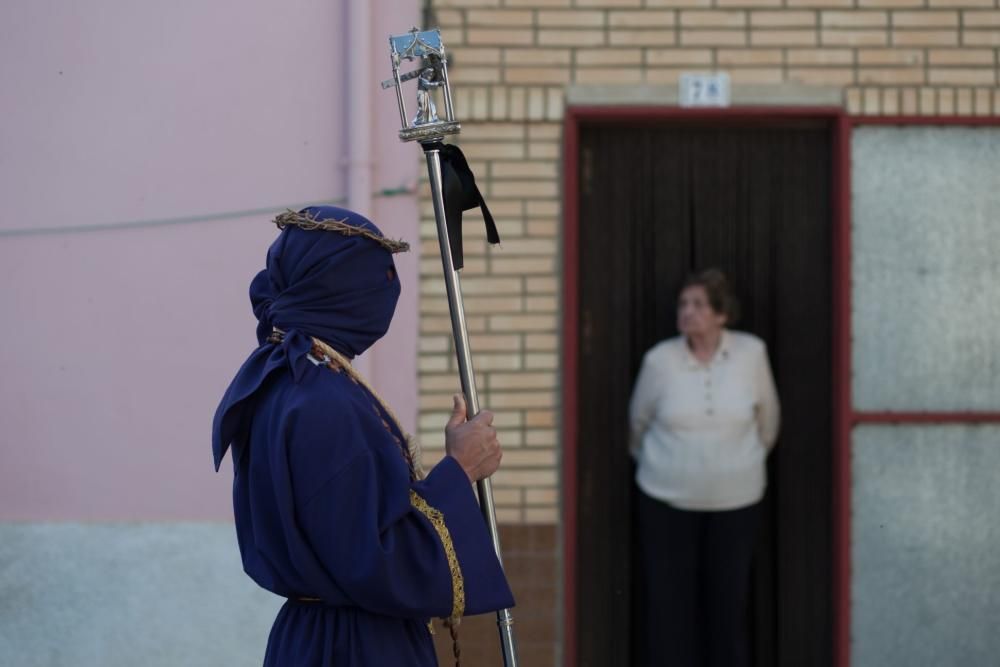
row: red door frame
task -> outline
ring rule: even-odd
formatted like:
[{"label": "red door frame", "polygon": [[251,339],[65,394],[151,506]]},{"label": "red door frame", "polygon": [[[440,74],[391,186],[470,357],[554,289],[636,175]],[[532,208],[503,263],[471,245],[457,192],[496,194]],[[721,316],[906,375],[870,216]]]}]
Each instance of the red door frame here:
[{"label": "red door frame", "polygon": [[721,109],[690,109],[652,106],[630,107],[577,106],[567,108],[564,128],[563,177],[563,273],[562,365],[563,369],[562,476],[564,591],[564,666],[575,667],[577,660],[576,541],[578,526],[575,501],[577,468],[576,449],[578,405],[577,382],[578,327],[579,187],[577,170],[581,125],[654,123],[709,122],[718,124],[779,123],[783,120],[821,119],[830,123],[832,144],[831,195],[832,217],[832,285],[833,479],[833,660],[834,667],[850,666],[850,497],[851,481],[850,458],[852,428],[862,423],[1000,423],[1000,412],[924,413],[854,411],[851,392],[851,236],[850,145],[852,128],[863,125],[949,125],[1000,126],[1000,117],[924,117],[918,116],[848,117],[843,109],[834,107],[756,107]]},{"label": "red door frame", "polygon": [[[705,122],[724,125],[779,124],[783,121],[821,120],[830,124],[832,144],[831,188],[833,239],[833,357],[834,479],[835,573],[847,573],[838,556],[847,551],[839,547],[839,541],[850,533],[841,526],[849,519],[847,497],[841,490],[849,490],[847,459],[842,442],[845,410],[849,405],[846,346],[849,330],[848,260],[849,240],[848,207],[849,125],[842,109],[834,107],[758,107],[715,109],[690,109],[675,107],[580,107],[568,107],[564,126],[563,249],[564,290],[563,295],[563,437],[562,487],[563,491],[564,631],[564,665],[575,667],[577,630],[575,577],[576,573],[576,542],[578,523],[575,504],[577,467],[576,450],[578,403],[577,387],[578,321],[579,184],[577,170],[580,129],[582,125]],[[834,586],[835,615],[838,619],[848,607],[840,601],[846,597],[846,580],[838,576]]]},{"label": "red door frame", "polygon": [[850,231],[851,222],[850,205],[850,136],[854,128],[864,126],[1000,126],[1000,117],[936,116],[900,116],[856,116],[847,118],[842,150],[847,159],[843,169],[843,182],[844,230],[840,237],[844,245],[840,252],[845,263],[841,268],[844,281],[839,290],[843,300],[841,321],[843,328],[838,332],[843,362],[842,367],[838,433],[835,445],[837,451],[835,469],[837,476],[835,483],[841,497],[839,504],[840,520],[835,523],[835,560],[836,574],[834,632],[834,667],[850,667],[850,591],[851,573],[850,550],[850,495],[851,485],[850,468],[851,434],[856,426],[864,424],[901,424],[1000,423],[1000,412],[991,411],[969,412],[916,412],[886,411],[872,412],[855,410],[851,394],[850,374],[852,353],[851,344],[850,270],[851,254]]}]

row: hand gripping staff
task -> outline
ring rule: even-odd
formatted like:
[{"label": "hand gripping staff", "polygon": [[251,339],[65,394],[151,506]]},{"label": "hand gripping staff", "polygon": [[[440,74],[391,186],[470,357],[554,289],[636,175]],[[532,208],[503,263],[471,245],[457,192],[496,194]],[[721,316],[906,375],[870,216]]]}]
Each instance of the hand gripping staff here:
[{"label": "hand gripping staff", "polygon": [[[383,89],[395,88],[401,123],[399,136],[402,141],[419,141],[426,158],[454,339],[463,391],[466,397],[470,418],[480,411],[474,376],[459,275],[463,262],[461,217],[463,211],[479,205],[485,221],[488,241],[492,244],[499,243],[499,236],[493,219],[475,183],[474,177],[463,154],[457,146],[443,144],[443,138],[460,133],[461,125],[455,119],[448,77],[445,49],[438,29],[422,31],[414,27],[409,33],[389,37],[393,78],[382,83]],[[496,555],[502,561],[491,482],[488,478],[477,482],[481,512],[487,525]],[[516,667],[518,663],[512,616],[509,609],[501,609],[497,616],[504,667]],[[417,102],[414,117],[409,118],[403,96],[403,82],[417,78]],[[438,116],[435,93],[439,89],[443,92],[444,118]],[[405,73],[399,72],[403,61],[419,61],[417,68]]]}]

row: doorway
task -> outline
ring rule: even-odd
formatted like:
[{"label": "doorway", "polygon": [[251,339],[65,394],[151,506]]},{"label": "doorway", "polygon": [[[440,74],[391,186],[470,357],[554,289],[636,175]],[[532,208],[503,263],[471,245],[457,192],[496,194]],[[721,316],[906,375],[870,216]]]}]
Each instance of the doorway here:
[{"label": "doorway", "polygon": [[741,302],[743,316],[735,328],[755,333],[767,343],[782,403],[782,431],[768,465],[769,482],[753,572],[751,611],[752,651],[755,665],[831,665],[833,545],[832,500],[833,384],[833,209],[834,118],[720,116],[712,119],[682,117],[645,122],[577,121],[566,128],[576,134],[574,177],[576,200],[566,219],[576,217],[575,256],[566,255],[567,280],[576,279],[574,299],[567,299],[567,322],[576,322],[566,360],[574,400],[567,401],[566,430],[573,465],[566,467],[568,615],[567,656],[582,667],[630,664],[634,576],[632,463],[627,453],[627,402],[644,353],[658,341],[676,334],[674,300],[683,278],[693,270],[715,266],[727,273]]}]

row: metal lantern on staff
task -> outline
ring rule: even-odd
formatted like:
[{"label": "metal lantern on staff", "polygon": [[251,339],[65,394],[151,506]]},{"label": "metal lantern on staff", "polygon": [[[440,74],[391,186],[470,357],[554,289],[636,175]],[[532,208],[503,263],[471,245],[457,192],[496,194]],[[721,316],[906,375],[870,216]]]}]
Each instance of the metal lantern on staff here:
[{"label": "metal lantern on staff", "polygon": [[[409,33],[389,37],[392,78],[382,83],[383,89],[395,88],[401,123],[399,137],[403,142],[418,141],[423,150],[427,166],[461,383],[467,401],[469,418],[480,412],[460,284],[460,271],[463,265],[462,238],[462,212],[479,206],[486,224],[488,242],[500,243],[496,226],[464,156],[457,146],[443,143],[446,136],[459,134],[461,127],[455,116],[448,75],[447,54],[438,29],[422,31],[414,27]],[[502,558],[491,483],[489,477],[476,482],[481,511],[487,525],[497,557]],[[512,615],[508,608],[496,612],[504,665],[510,667],[518,665]],[[416,108],[412,117],[406,106],[404,84],[416,79]],[[435,97],[439,91],[443,99],[443,117],[439,114]],[[417,62],[416,68],[406,72],[400,71],[404,64]]]},{"label": "metal lantern on staff", "polygon": [[[459,133],[461,128],[455,117],[448,76],[446,55],[439,30],[421,31],[415,28],[407,34],[389,37],[393,78],[382,82],[382,89],[395,88],[402,126],[398,136],[403,141],[421,141],[440,142],[445,136]],[[411,121],[408,114],[402,83],[418,78],[417,91],[417,112]],[[442,89],[445,106],[445,116],[442,120],[437,114],[434,93],[436,89]],[[405,62],[420,60],[420,65],[412,71],[401,73],[401,67]]]}]

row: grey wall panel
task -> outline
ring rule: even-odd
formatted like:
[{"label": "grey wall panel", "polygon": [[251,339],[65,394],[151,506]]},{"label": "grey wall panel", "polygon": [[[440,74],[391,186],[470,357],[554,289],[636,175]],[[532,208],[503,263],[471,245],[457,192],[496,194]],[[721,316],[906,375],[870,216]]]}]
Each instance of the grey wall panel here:
[{"label": "grey wall panel", "polygon": [[261,665],[270,626],[282,600],[259,588],[243,572],[232,524],[136,524],[0,524],[0,664],[21,667],[180,667]]},{"label": "grey wall panel", "polygon": [[866,410],[1000,410],[1000,254],[1000,128],[938,127],[861,127],[854,132],[852,140],[853,368],[855,408]]},{"label": "grey wall panel", "polygon": [[854,430],[852,472],[853,478],[852,523],[851,644],[852,667],[921,666],[960,665],[968,667],[1000,664],[1000,504],[1000,426],[863,426]]}]

